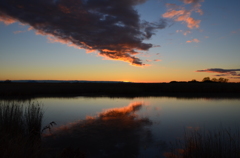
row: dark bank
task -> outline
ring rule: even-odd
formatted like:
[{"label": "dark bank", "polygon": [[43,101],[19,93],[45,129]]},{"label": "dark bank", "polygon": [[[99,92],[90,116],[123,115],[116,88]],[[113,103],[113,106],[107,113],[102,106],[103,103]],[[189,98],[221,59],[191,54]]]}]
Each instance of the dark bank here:
[{"label": "dark bank", "polygon": [[66,96],[92,96],[127,97],[150,96],[187,96],[199,97],[198,96],[209,96],[213,97],[216,96],[225,97],[223,96],[232,97],[240,97],[240,83],[206,83],[202,82],[198,83],[183,83],[179,82],[173,83],[8,83],[2,82],[0,85],[0,97],[43,97]]}]

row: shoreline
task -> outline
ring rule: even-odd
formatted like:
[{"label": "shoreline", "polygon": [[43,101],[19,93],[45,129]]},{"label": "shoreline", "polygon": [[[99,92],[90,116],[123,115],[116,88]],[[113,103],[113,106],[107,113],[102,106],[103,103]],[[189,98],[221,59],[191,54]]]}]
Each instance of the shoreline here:
[{"label": "shoreline", "polygon": [[49,97],[78,97],[82,96],[91,97],[148,97],[168,97],[191,98],[200,98],[204,97],[223,98],[240,98],[240,83],[0,83],[0,98],[26,98]]}]

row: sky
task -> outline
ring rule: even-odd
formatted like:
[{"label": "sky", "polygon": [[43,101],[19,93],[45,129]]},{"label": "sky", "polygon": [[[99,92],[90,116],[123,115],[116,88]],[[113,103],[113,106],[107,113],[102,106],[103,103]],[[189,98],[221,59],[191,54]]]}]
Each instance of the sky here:
[{"label": "sky", "polygon": [[187,81],[194,79],[201,81],[204,77],[217,78],[227,78],[231,82],[240,82],[240,0],[234,0],[140,0],[24,0],[0,0],[0,80],[76,80],[109,81],[154,82]]}]

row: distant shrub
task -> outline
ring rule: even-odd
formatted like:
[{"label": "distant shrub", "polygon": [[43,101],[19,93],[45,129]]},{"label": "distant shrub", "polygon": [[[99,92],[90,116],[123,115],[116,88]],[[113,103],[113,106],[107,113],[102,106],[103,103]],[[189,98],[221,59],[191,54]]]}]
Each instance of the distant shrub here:
[{"label": "distant shrub", "polygon": [[176,81],[172,81],[169,83],[179,83]]},{"label": "distant shrub", "polygon": [[5,80],[4,83],[12,83],[12,81],[10,80]]},{"label": "distant shrub", "polygon": [[198,81],[194,79],[190,81],[187,82],[190,83],[199,83],[199,81]]}]

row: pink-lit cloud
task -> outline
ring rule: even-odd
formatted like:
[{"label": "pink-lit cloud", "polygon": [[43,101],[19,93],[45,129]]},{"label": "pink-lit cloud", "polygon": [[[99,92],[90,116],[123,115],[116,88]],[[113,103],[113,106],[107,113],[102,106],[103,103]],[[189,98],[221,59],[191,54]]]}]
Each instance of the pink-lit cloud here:
[{"label": "pink-lit cloud", "polygon": [[176,30],[176,33],[181,33],[186,36],[188,34],[192,32],[189,30],[184,31],[182,30]]},{"label": "pink-lit cloud", "polygon": [[200,14],[201,16],[203,13],[204,12],[200,9],[201,5],[200,2],[203,2],[203,0],[181,0],[183,1],[185,5],[191,4],[191,5],[190,9],[186,9],[185,6],[179,6],[175,4],[167,3],[166,5],[168,8],[167,12],[162,15],[162,17],[166,18],[170,18],[174,20],[175,21],[184,22],[188,25],[186,26],[191,29],[198,28],[200,27],[200,24],[201,20],[197,20],[192,17],[191,16],[192,12],[195,12]]},{"label": "pink-lit cloud", "polygon": [[13,18],[9,16],[8,16],[0,11],[0,22],[2,22],[7,25],[9,25],[16,22],[17,21]]},{"label": "pink-lit cloud", "polygon": [[31,27],[28,28],[28,31],[35,29],[31,26]]},{"label": "pink-lit cloud", "polygon": [[[70,41],[72,40],[64,39],[60,39],[55,37],[51,35],[48,35],[47,38],[48,39],[50,43],[58,43],[65,44],[71,47],[74,47],[78,49],[82,49],[82,48],[75,44]],[[36,34],[41,35],[39,32]]]},{"label": "pink-lit cloud", "polygon": [[201,41],[199,40],[195,38],[196,39],[189,40],[185,42],[188,43],[193,43],[191,42],[199,43]]},{"label": "pink-lit cloud", "polygon": [[240,29],[236,29],[238,30],[235,30],[231,32],[232,34],[236,34],[240,33]]}]

